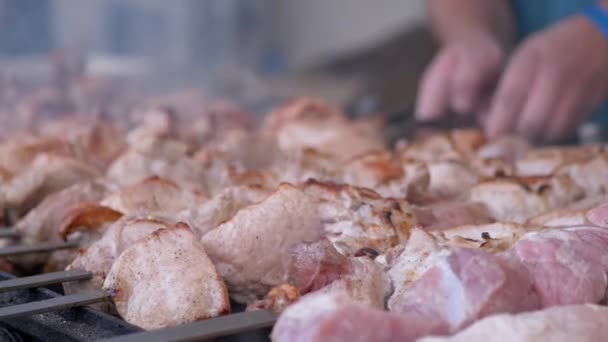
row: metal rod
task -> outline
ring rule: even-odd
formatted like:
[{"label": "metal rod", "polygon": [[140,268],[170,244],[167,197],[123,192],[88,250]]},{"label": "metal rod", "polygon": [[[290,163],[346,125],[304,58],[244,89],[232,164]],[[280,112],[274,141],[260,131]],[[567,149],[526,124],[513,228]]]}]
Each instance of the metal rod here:
[{"label": "metal rod", "polygon": [[7,238],[16,239],[20,237],[20,236],[14,229],[8,228],[0,228],[0,238]]},{"label": "metal rod", "polygon": [[70,241],[66,242],[60,242],[42,243],[35,245],[28,246],[28,245],[11,246],[0,248],[0,257],[3,257],[42,252],[49,252],[64,249],[75,248],[79,245],[77,241]]},{"label": "metal rod", "polygon": [[68,271],[55,272],[32,276],[1,281],[0,282],[0,293],[10,291],[37,287],[71,281],[84,280],[92,278],[92,274],[83,270],[72,270]]},{"label": "metal rod", "polygon": [[258,329],[270,327],[275,323],[278,315],[272,312],[263,310],[232,314],[211,319],[186,324],[175,327],[168,328],[152,331],[131,334],[102,340],[104,342],[128,342],[143,341],[150,342],[163,341],[172,342],[195,341],[204,340],[221,337]]},{"label": "metal rod", "polygon": [[60,311],[60,310],[72,307],[88,305],[105,301],[108,297],[104,292],[97,291],[57,297],[40,301],[9,306],[0,308],[0,320],[4,320],[14,318],[26,316],[52,311]]}]

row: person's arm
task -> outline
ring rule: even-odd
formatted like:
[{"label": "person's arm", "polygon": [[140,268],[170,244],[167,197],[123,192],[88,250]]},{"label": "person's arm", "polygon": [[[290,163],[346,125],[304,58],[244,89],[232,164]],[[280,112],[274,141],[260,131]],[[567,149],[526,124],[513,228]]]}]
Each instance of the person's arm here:
[{"label": "person's arm", "polygon": [[[514,40],[514,23],[510,0],[428,0],[427,7],[431,28],[439,41],[444,44],[448,43],[455,40],[464,39],[469,35],[482,33],[491,35],[505,47],[510,46]],[[608,5],[608,0],[605,1]]]},{"label": "person's arm", "polygon": [[442,46],[439,52],[425,73],[420,85],[417,102],[417,118],[421,120],[436,120],[447,114],[450,109],[459,113],[471,113],[480,112],[484,104],[484,94],[488,87],[492,86],[501,71],[508,50],[514,39],[514,22],[509,0],[427,0],[427,7],[430,24],[432,30]]}]

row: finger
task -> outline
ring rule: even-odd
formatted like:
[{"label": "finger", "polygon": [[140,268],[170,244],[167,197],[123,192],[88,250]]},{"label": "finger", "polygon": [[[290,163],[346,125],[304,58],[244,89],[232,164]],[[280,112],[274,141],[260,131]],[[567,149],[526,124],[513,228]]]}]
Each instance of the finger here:
[{"label": "finger", "polygon": [[543,67],[537,74],[520,116],[517,126],[517,132],[532,140],[542,140],[545,134],[544,130],[555,113],[553,111],[558,109],[557,106],[560,94],[565,84],[562,74],[558,67]]},{"label": "finger", "polygon": [[452,72],[456,66],[457,61],[457,57],[453,50],[441,54],[437,56],[425,73],[421,82],[417,100],[416,117],[421,120],[429,121],[441,118],[447,112],[448,106],[450,80]]},{"label": "finger", "polygon": [[519,116],[527,97],[528,90],[534,77],[537,60],[536,56],[530,53],[523,53],[515,56],[508,66],[500,82],[496,93],[492,102],[490,112],[487,121],[486,131],[489,137],[496,137],[503,134],[514,131]]},{"label": "finger", "polygon": [[562,138],[568,131],[572,127],[568,127],[572,124],[572,117],[576,115],[578,105],[580,96],[579,91],[571,90],[563,93],[557,101],[555,109],[551,119],[547,121],[547,128],[543,136],[545,141],[554,142]]},{"label": "finger", "polygon": [[552,119],[546,134],[546,140],[551,141],[556,141],[564,137],[564,135],[575,129],[579,123],[590,115],[600,105],[604,98],[600,85],[596,82],[589,82],[588,86],[572,84],[571,89],[565,93],[560,97],[555,115]]},{"label": "finger", "polygon": [[500,62],[491,60],[481,60],[479,61],[468,58],[469,59],[459,58],[458,67],[454,73],[451,89],[451,107],[458,113],[469,113],[475,110],[479,106],[484,88],[490,84],[495,78],[498,71],[496,69]]}]

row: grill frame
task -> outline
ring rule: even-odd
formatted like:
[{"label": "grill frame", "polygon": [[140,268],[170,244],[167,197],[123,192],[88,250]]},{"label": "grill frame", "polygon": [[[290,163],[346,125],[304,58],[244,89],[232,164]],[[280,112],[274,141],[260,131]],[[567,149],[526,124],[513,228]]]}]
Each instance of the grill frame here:
[{"label": "grill frame", "polygon": [[[10,341],[61,342],[70,342],[93,341],[125,336],[144,331],[120,318],[103,312],[92,307],[82,306],[16,318],[8,319],[0,321],[0,339]],[[63,290],[61,285],[51,285],[51,286],[0,292],[0,307],[3,307],[54,298],[63,296]],[[215,341],[230,342],[265,342],[270,341],[271,328],[260,328],[250,331],[214,339]],[[0,281],[18,278],[9,273],[0,272]],[[246,307],[232,302],[233,313],[243,312]],[[176,337],[175,341],[183,341]]]}]

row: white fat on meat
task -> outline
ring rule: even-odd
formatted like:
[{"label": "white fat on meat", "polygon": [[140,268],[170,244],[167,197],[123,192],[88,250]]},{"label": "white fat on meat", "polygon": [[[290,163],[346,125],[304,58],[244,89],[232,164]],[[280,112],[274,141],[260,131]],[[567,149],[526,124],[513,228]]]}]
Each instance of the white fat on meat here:
[{"label": "white fat on meat", "polygon": [[571,341],[588,342],[604,341],[608,335],[608,307],[595,305],[575,305],[571,306],[560,306],[538,311],[513,315],[509,314],[496,315],[482,319],[464,330],[450,337],[431,337],[420,339],[419,342],[484,342],[488,341],[503,342],[536,342],[540,341],[567,342]]},{"label": "white fat on meat", "polygon": [[287,282],[290,277],[288,263],[290,259],[290,248],[298,243],[319,241],[322,234],[321,221],[317,212],[317,207],[312,198],[294,186],[283,183],[278,189],[261,202],[241,209],[231,219],[205,234],[201,240],[209,256],[226,282],[234,299],[239,302],[251,302],[262,297],[273,287]]},{"label": "white fat on meat", "polygon": [[102,287],[112,296],[112,300],[120,316],[128,322],[147,330],[176,326],[190,322],[206,319],[229,313],[230,306],[226,287],[198,239],[187,226],[179,224],[175,227],[159,229],[125,249],[112,266]]},{"label": "white fat on meat", "polygon": [[326,236],[342,254],[349,256],[354,255],[363,248],[372,248],[381,254],[400,242],[406,241],[410,231],[417,222],[413,210],[405,201],[382,197],[373,191],[365,188],[358,188],[353,186],[319,182],[312,180],[302,185],[303,191],[315,200]]}]

